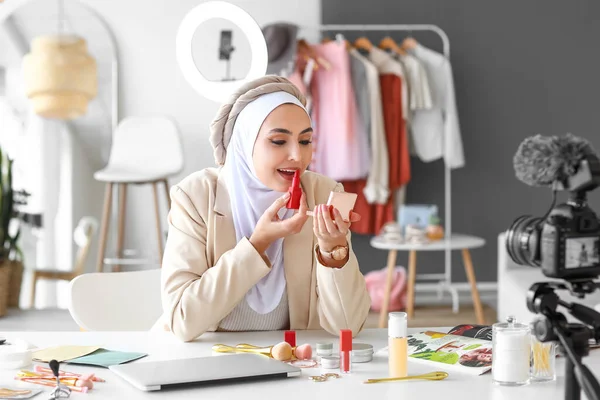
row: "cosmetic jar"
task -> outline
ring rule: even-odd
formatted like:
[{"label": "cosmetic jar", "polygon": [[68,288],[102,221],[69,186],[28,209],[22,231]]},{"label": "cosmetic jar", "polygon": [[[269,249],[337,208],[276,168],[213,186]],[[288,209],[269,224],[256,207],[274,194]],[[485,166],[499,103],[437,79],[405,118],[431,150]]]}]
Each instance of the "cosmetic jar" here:
[{"label": "cosmetic jar", "polygon": [[524,324],[518,323],[514,317],[510,316],[505,323],[497,323],[493,325],[493,337],[492,341],[493,345],[492,356],[479,355],[477,359],[481,357],[492,358],[492,379],[496,384],[510,386],[527,385],[530,381],[530,368],[531,348],[530,327]]},{"label": "cosmetic jar", "polygon": [[32,364],[32,352],[29,348],[29,344],[22,340],[17,339],[6,341],[0,348],[0,369],[17,369],[25,367]]},{"label": "cosmetic jar", "polygon": [[372,345],[364,343],[353,343],[352,348],[352,363],[364,363],[372,361],[374,352]]},{"label": "cosmetic jar", "polygon": [[339,368],[340,364],[340,358],[335,356],[322,356],[321,359],[321,367],[325,369],[335,369]]},{"label": "cosmetic jar", "polygon": [[329,342],[320,342],[316,344],[316,354],[318,357],[331,356],[333,353],[333,343]]}]

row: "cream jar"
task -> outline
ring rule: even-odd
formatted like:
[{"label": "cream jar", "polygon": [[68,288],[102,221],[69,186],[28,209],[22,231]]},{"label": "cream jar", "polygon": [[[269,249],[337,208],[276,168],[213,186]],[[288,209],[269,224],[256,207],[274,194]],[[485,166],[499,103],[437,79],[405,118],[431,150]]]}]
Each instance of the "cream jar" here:
[{"label": "cream jar", "polygon": [[320,342],[316,344],[316,353],[317,357],[331,356],[333,353],[333,343],[329,342]]},{"label": "cream jar", "polygon": [[321,367],[325,369],[335,369],[339,368],[340,358],[335,356],[322,356],[320,360],[321,363]]},{"label": "cream jar", "polygon": [[374,351],[372,345],[364,343],[353,343],[352,350],[352,363],[362,363],[371,362],[373,358]]}]

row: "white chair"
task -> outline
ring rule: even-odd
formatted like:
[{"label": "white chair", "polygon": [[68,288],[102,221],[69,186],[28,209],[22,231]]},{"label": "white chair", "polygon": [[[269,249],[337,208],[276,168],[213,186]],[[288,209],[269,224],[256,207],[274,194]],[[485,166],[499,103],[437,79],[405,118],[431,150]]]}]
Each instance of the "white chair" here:
[{"label": "white chair", "polygon": [[[93,177],[99,181],[105,182],[106,187],[97,261],[97,272],[103,271],[113,190],[113,184],[120,185],[119,196],[118,224],[116,248],[116,258],[121,260],[123,253],[124,230],[125,224],[125,211],[127,184],[152,184],[155,204],[155,214],[157,226],[158,256],[162,258],[163,249],[158,198],[158,183],[163,182],[168,205],[170,209],[170,202],[168,178],[181,172],[183,168],[183,150],[179,131],[175,123],[169,118],[161,116],[152,117],[129,117],[120,122],[115,132],[108,163],[105,168],[96,172]],[[117,262],[112,271],[118,271],[120,267]]]},{"label": "white chair", "polygon": [[88,331],[145,331],[150,329],[162,314],[162,309],[160,289],[160,268],[151,270],[111,273],[91,273],[78,276],[70,284],[68,308],[72,317],[81,329]]},{"label": "white chair", "polygon": [[96,219],[92,217],[82,217],[79,222],[73,233],[73,238],[78,247],[75,263],[71,271],[67,271],[55,269],[32,269],[32,274],[30,300],[31,308],[35,308],[36,288],[39,279],[58,280],[70,281],[85,272],[85,266],[90,247],[94,236],[98,228],[98,223]]}]

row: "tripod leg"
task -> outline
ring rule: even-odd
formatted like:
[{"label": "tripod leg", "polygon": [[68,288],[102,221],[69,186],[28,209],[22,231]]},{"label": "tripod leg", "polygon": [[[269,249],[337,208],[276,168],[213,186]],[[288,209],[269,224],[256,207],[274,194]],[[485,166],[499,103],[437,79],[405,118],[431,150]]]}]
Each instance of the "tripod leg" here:
[{"label": "tripod leg", "polygon": [[580,400],[581,394],[580,388],[575,375],[575,371],[573,362],[567,356],[565,370],[566,374],[565,397],[566,400]]}]

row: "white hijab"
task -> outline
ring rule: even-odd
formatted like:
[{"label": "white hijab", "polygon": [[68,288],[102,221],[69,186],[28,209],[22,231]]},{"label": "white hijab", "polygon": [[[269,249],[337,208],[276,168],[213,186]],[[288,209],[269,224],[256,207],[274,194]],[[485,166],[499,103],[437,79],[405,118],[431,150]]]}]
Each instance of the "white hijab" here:
[{"label": "white hijab", "polygon": [[[279,91],[263,95],[248,104],[239,114],[234,125],[232,137],[227,149],[227,155],[225,163],[221,171],[225,178],[229,194],[236,235],[237,243],[243,238],[251,236],[258,221],[268,207],[284,193],[271,190],[257,178],[253,162],[253,149],[260,129],[267,116],[278,106],[288,103],[294,104],[306,110],[300,101],[294,96],[286,92]],[[266,253],[272,265],[271,271],[246,293],[246,301],[251,308],[258,313],[265,314],[274,310],[280,302],[286,286],[284,271],[283,246],[283,239],[279,239],[269,246]],[[282,219],[292,216],[294,211],[283,208],[278,215]],[[246,268],[246,265],[240,265],[239,268]]]}]

